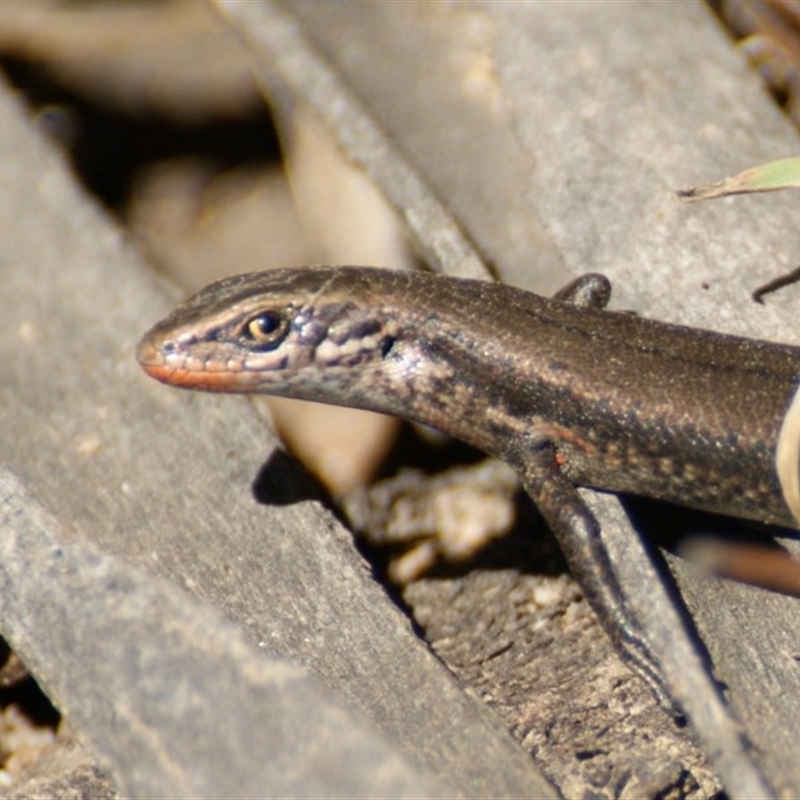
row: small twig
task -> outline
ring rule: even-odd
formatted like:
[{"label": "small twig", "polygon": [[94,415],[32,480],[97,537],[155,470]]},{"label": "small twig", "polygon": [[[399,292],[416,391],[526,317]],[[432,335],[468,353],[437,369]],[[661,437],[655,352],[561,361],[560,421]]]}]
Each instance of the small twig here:
[{"label": "small twig", "polygon": [[751,296],[754,301],[763,305],[763,296],[767,294],[792,284],[800,280],[800,265],[791,271],[764,284],[753,292]]}]

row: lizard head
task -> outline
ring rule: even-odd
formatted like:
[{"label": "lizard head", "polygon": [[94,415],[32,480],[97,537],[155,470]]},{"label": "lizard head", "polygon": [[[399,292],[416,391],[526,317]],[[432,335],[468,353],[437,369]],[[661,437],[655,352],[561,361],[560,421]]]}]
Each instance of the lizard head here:
[{"label": "lizard head", "polygon": [[[381,303],[364,302],[371,290],[370,274],[382,271],[359,268],[319,268],[246,274],[216,282],[200,291],[147,332],[137,347],[137,359],[147,374],[164,383],[184,388],[235,393],[261,393],[357,404],[359,393],[373,392],[376,373],[385,372],[401,331],[399,321]],[[403,369],[403,360],[397,360],[396,369]]]}]

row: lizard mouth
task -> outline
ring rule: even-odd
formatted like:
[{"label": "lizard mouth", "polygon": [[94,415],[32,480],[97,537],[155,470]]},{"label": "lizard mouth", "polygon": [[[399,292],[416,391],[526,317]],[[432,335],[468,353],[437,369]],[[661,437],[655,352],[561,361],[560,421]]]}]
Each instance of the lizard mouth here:
[{"label": "lizard mouth", "polygon": [[181,388],[209,391],[231,392],[250,391],[248,373],[232,370],[220,363],[216,364],[206,362],[200,363],[195,367],[191,366],[188,356],[181,357],[176,353],[165,353],[163,343],[154,343],[146,337],[137,346],[136,357],[141,367],[148,376],[163,383]]}]

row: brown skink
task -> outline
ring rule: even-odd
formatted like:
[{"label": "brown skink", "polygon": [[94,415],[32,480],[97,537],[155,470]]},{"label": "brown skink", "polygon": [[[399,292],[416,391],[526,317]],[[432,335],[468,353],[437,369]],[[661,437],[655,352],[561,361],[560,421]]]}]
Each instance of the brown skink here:
[{"label": "brown skink", "polygon": [[575,488],[582,485],[645,496],[765,523],[796,527],[781,495],[774,462],[778,434],[800,374],[800,349],[667,324],[602,309],[610,293],[602,276],[585,276],[550,300],[504,285],[359,267],[278,270],[235,277],[207,286],[144,336],[136,354],[146,372],[160,381],[185,388],[225,392],[282,395],[378,411],[431,425],[511,464],[558,538],[574,575],[616,643],[640,673],[662,695],[656,666],[626,606],[599,536],[597,523]]}]

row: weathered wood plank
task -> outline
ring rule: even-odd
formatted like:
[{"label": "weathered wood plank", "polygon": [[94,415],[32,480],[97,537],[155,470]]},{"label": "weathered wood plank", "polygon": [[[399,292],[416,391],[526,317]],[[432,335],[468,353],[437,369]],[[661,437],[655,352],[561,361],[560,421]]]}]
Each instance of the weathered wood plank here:
[{"label": "weathered wood plank", "polygon": [[[122,796],[223,797],[296,796],[367,797],[377,796],[406,797],[442,793],[442,789],[421,781],[410,764],[397,757],[381,736],[330,702],[324,690],[302,670],[260,653],[229,623],[209,607],[165,581],[161,581],[66,533],[9,471],[0,471],[0,584],[3,600],[0,616],[3,631],[72,721],[109,765],[118,780]],[[378,773],[363,769],[364,761],[382,764]]]}]

